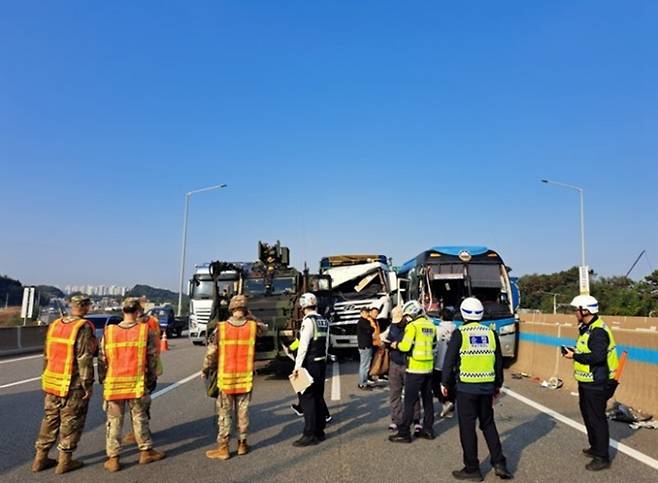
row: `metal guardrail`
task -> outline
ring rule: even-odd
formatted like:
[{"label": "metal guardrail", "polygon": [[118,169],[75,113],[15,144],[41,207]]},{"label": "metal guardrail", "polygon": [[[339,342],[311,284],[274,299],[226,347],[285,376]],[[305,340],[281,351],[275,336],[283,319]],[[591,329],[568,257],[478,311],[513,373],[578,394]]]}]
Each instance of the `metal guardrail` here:
[{"label": "metal guardrail", "polygon": [[27,326],[5,327],[0,327],[0,356],[7,355],[11,355],[34,352],[42,350],[44,346],[44,342],[48,326]]}]

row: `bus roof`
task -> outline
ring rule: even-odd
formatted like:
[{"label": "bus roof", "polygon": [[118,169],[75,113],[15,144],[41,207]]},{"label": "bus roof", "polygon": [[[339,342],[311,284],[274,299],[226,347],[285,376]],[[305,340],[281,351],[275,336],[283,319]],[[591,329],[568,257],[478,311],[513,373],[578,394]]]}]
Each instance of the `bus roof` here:
[{"label": "bus roof", "polygon": [[324,269],[336,267],[349,266],[376,262],[386,264],[388,263],[388,258],[384,255],[339,255],[323,257],[320,262],[320,268]]},{"label": "bus roof", "polygon": [[497,257],[502,262],[500,256],[494,251],[485,246],[475,246],[464,245],[460,246],[436,246],[422,252],[415,257],[409,260],[402,265],[398,271],[401,274],[407,273],[417,265],[440,263],[440,256],[446,256],[451,261],[459,260],[460,254],[467,253],[472,257],[486,256],[489,257]]}]

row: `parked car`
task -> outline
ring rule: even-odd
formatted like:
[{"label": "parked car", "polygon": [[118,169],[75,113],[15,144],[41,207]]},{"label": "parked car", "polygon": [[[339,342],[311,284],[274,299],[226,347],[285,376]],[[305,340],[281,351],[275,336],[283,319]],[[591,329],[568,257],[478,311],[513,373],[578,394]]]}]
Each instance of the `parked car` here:
[{"label": "parked car", "polygon": [[122,321],[122,317],[114,314],[88,314],[85,318],[93,323],[95,327],[95,334],[98,341],[103,336],[105,327],[106,325],[117,324]]},{"label": "parked car", "polygon": [[175,335],[179,338],[186,327],[185,319],[176,319],[173,307],[168,305],[159,307],[155,307],[149,310],[147,314],[155,317],[158,319],[161,331],[165,332],[169,338]]}]

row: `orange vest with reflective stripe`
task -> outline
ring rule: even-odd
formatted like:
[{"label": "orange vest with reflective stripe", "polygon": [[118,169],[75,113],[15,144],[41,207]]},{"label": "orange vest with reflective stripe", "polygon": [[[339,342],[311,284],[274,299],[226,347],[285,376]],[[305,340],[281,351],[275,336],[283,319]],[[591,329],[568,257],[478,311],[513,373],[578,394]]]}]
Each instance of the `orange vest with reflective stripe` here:
[{"label": "orange vest with reflective stripe", "polygon": [[104,400],[120,400],[141,398],[145,393],[145,378],[147,359],[146,361],[149,326],[144,323],[138,323],[130,328],[124,328],[119,325],[106,326],[104,338],[104,349],[107,362],[107,373],[104,383]]},{"label": "orange vest with reflective stripe", "polygon": [[256,334],[257,324],[249,319],[244,325],[237,327],[227,322],[218,323],[219,339],[219,361],[218,384],[220,390],[226,394],[238,394],[250,392],[253,386],[253,376]]},{"label": "orange vest with reflective stripe", "polygon": [[61,319],[57,319],[51,323],[48,329],[46,343],[46,352],[47,364],[42,376],[42,387],[43,391],[56,396],[63,397],[67,396],[72,376],[75,359],[75,344],[79,330],[87,323],[94,330],[92,324],[85,319],[77,319],[70,322],[65,322]]},{"label": "orange vest with reflective stripe", "polygon": [[[160,333],[160,328],[159,321],[156,317],[152,316],[148,316],[146,322],[149,327],[150,330],[156,334],[158,339],[160,339],[161,334]],[[156,346],[156,352],[159,356],[160,352],[160,347],[158,343]]]}]

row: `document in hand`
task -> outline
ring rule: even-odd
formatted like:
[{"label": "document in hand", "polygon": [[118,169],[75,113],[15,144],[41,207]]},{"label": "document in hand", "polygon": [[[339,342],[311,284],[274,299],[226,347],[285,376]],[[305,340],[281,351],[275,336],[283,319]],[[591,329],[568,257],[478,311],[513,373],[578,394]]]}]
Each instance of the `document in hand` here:
[{"label": "document in hand", "polygon": [[295,377],[291,374],[289,377],[292,386],[295,393],[303,393],[313,382],[313,378],[308,372],[305,368],[300,368],[297,377]]}]

